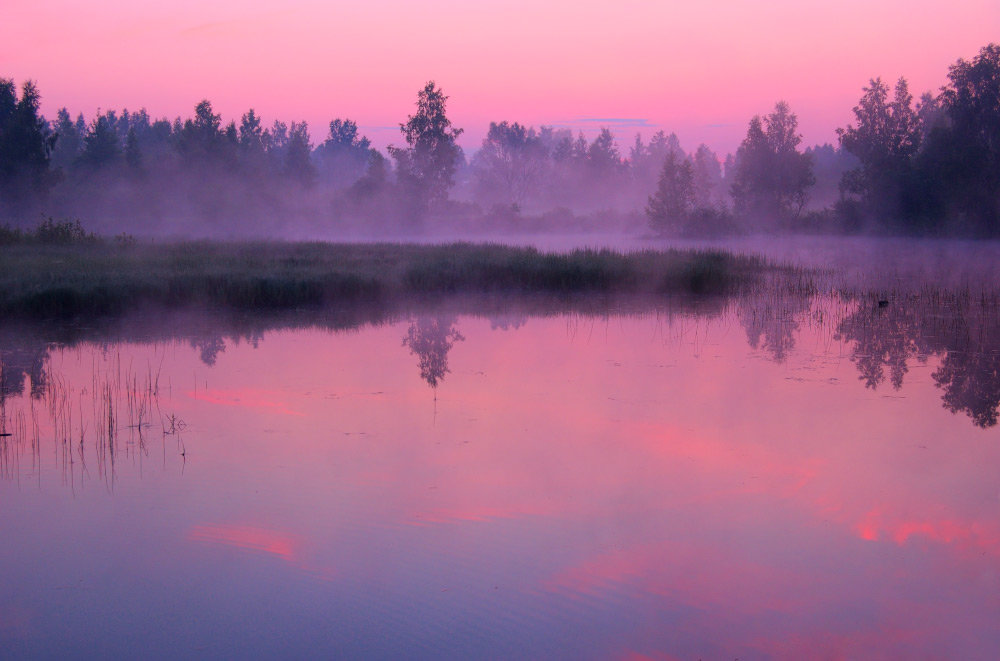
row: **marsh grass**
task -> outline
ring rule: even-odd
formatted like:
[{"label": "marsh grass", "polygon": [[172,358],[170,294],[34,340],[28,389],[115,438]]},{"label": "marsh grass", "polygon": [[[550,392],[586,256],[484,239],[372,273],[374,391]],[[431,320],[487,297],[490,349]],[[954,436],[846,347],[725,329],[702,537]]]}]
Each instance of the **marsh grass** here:
[{"label": "marsh grass", "polygon": [[244,243],[198,242],[141,245],[124,242],[87,239],[72,243],[13,243],[0,248],[0,315],[45,318],[67,318],[120,314],[143,305],[247,311],[282,310],[463,294],[523,295],[527,294],[638,293],[704,296],[730,294],[780,270],[759,258],[712,251],[644,251],[623,253],[607,250],[579,250],[568,253],[546,253],[533,249],[491,244],[410,245],[406,244]]},{"label": "marsh grass", "polygon": [[[76,245],[101,243],[102,239],[97,235],[86,231],[82,226],[79,220],[72,221],[68,220],[58,221],[49,216],[33,229],[12,228],[8,226],[0,226],[0,245]],[[130,236],[122,234],[117,240],[121,241]]]},{"label": "marsh grass", "polygon": [[148,365],[145,370],[123,361],[119,351],[108,351],[94,357],[90,382],[74,383],[63,373],[47,368],[28,392],[0,391],[0,478],[19,481],[23,475],[41,479],[43,460],[43,446],[50,447],[64,484],[73,488],[90,479],[98,479],[109,489],[114,489],[119,470],[123,463],[141,472],[150,455],[150,444],[159,440],[165,466],[169,449],[183,460],[187,452],[182,434],[187,426],[177,415],[161,408],[160,368]]}]

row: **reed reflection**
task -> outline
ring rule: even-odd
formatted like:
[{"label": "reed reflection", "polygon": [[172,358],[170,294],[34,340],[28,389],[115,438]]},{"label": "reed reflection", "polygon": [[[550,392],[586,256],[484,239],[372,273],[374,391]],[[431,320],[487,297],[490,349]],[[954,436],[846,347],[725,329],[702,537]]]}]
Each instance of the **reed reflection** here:
[{"label": "reed reflection", "polygon": [[166,466],[168,453],[185,461],[186,451],[182,434],[187,425],[169,406],[170,394],[161,387],[159,366],[152,360],[140,368],[130,358],[123,361],[120,345],[109,344],[93,346],[86,358],[90,365],[84,377],[53,366],[53,357],[63,346],[26,337],[4,337],[6,346],[0,347],[0,474],[4,479],[17,480],[26,475],[41,481],[43,471],[42,445],[49,442],[63,483],[73,489],[86,480],[97,479],[113,491],[123,465],[133,466],[141,477],[143,464],[151,458],[151,440],[161,440],[162,460]]}]

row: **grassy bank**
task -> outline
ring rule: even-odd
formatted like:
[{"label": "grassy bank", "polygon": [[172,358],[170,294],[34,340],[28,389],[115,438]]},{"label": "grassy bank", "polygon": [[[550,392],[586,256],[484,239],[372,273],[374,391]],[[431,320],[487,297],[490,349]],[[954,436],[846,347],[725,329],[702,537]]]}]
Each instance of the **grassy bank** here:
[{"label": "grassy bank", "polygon": [[117,314],[147,304],[179,308],[203,308],[245,310],[281,310],[312,306],[391,301],[403,297],[432,297],[456,294],[569,295],[592,293],[638,293],[706,296],[732,293],[775,270],[759,258],[704,251],[645,251],[625,254],[607,250],[549,254],[530,248],[469,244],[441,245],[199,242],[138,245],[130,242],[90,240],[66,244],[16,243],[0,246],[0,313],[9,316],[58,317]]}]

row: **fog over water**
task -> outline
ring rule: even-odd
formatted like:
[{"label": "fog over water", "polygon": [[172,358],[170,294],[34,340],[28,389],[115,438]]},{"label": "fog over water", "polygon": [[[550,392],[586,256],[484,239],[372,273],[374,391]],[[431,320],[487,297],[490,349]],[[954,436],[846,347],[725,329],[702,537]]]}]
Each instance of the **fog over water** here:
[{"label": "fog over water", "polygon": [[0,644],[13,658],[48,656],[316,655],[438,657],[692,655],[768,659],[818,655],[988,658],[996,648],[998,513],[995,481],[1000,324],[995,308],[927,290],[882,307],[872,298],[746,296],[691,306],[662,299],[635,313],[507,310],[472,314],[435,306],[337,329],[312,326],[243,327],[191,317],[52,342],[52,332],[4,336],[0,450],[0,557]]}]

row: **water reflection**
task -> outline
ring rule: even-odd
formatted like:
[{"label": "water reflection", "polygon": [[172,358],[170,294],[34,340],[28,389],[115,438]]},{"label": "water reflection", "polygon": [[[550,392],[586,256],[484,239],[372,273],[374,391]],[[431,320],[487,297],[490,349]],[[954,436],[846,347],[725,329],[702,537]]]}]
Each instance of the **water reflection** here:
[{"label": "water reflection", "polygon": [[492,330],[500,330],[504,331],[513,330],[517,330],[526,324],[528,317],[524,314],[505,314],[501,315],[495,315],[490,317],[490,326]]},{"label": "water reflection", "polygon": [[225,339],[221,336],[209,336],[211,337],[191,339],[191,346],[199,351],[199,355],[202,362],[208,366],[214,366],[220,353],[225,351]]},{"label": "water reflection", "polygon": [[402,341],[403,345],[409,348],[410,352],[419,358],[420,376],[428,385],[435,389],[449,371],[448,362],[448,354],[455,343],[465,339],[455,328],[455,317],[440,317],[420,316],[410,322],[406,335]]},{"label": "water reflection", "polygon": [[[778,363],[784,363],[795,349],[804,323],[830,329],[833,340],[844,344],[865,388],[876,391],[884,384],[899,392],[911,367],[937,359],[932,376],[941,392],[942,405],[949,411],[966,415],[977,427],[988,428],[997,425],[1000,406],[1000,304],[994,295],[971,296],[967,291],[925,289],[891,296],[850,294],[806,296],[753,291],[730,300],[714,299],[691,304],[681,301],[645,301],[624,307],[553,310],[549,312],[607,318],[619,315],[657,315],[667,319],[735,319],[744,330],[748,346]],[[112,329],[23,327],[0,329],[0,399],[23,394],[26,388],[33,399],[43,399],[48,387],[48,358],[52,350],[92,341],[111,349],[119,342],[169,342],[181,338],[195,349],[202,364],[212,368],[229,346],[257,346],[267,334],[283,328],[312,326],[334,330],[395,323],[401,318],[409,320],[402,343],[417,360],[420,378],[435,391],[450,371],[448,357],[455,343],[466,340],[458,328],[458,311],[431,311],[413,313],[403,310],[393,314],[383,310],[331,317],[226,321],[185,319],[158,328],[118,326]],[[494,330],[518,331],[538,309],[484,312]]]},{"label": "water reflection", "polygon": [[[13,387],[1,401],[24,449],[9,444],[0,500],[0,656],[222,657],[537,658],[869,658],[988,658],[1000,643],[996,629],[1000,522],[995,476],[1000,444],[970,442],[983,436],[971,411],[997,411],[993,396],[949,414],[949,393],[988,392],[998,339],[990,305],[895,296],[887,306],[859,297],[767,298],[760,293],[694,308],[664,300],[617,307],[535,311],[429,307],[351,326],[192,325],[179,334],[61,335],[51,332],[3,336]],[[427,392],[446,381],[450,398],[432,420]],[[32,364],[45,386],[32,396]],[[896,387],[906,397],[872,397]]]},{"label": "water reflection", "polygon": [[[166,410],[152,364],[122,366],[118,346],[130,340],[166,348],[179,340],[193,348],[202,367],[214,368],[227,350],[244,345],[255,348],[270,334],[288,326],[285,319],[241,320],[237,323],[186,318],[159,327],[119,325],[112,328],[21,327],[0,329],[0,459],[6,476],[16,475],[20,457],[38,457],[44,436],[52,436],[66,476],[77,480],[95,476],[112,486],[122,465],[140,466],[138,459],[148,458],[150,437],[174,440],[169,452],[186,463],[186,446],[180,435],[187,425],[173,410]],[[622,308],[561,312],[571,319],[607,319],[652,315],[670,325],[685,319],[742,327],[748,347],[778,364],[786,364],[796,351],[799,337],[820,328],[845,349],[864,389],[902,391],[912,368],[931,367],[930,376],[945,410],[967,417],[976,428],[996,427],[1000,408],[1000,303],[993,295],[926,288],[901,292],[807,296],[757,292],[690,305],[681,302],[647,301]],[[420,378],[435,391],[450,372],[449,355],[455,344],[466,340],[459,328],[459,310],[427,310],[414,313],[403,310],[391,315],[386,310],[295,321],[294,326],[314,325],[331,329],[389,326],[407,318],[402,344],[417,359]],[[303,414],[272,393],[216,392],[197,385],[192,398],[235,406],[262,406],[296,415]],[[52,371],[52,355],[86,346],[100,347],[86,377],[76,383],[64,374]],[[493,331],[521,332],[533,310],[485,310]]]},{"label": "water reflection", "polygon": [[860,379],[868,389],[876,389],[888,378],[893,389],[901,390],[913,360],[925,365],[932,355],[940,359],[932,377],[941,394],[944,407],[954,413],[965,413],[977,427],[988,428],[997,424],[1000,401],[1000,303],[992,296],[971,297],[968,293],[926,291],[919,294],[909,294],[879,301],[874,297],[863,299],[837,326],[837,338],[851,345],[851,359],[857,367]]},{"label": "water reflection", "polygon": [[811,297],[786,295],[762,295],[741,297],[737,303],[737,315],[745,330],[750,348],[763,350],[777,362],[783,362],[795,346],[795,339],[800,327],[799,318],[810,309]]},{"label": "water reflection", "polygon": [[[945,407],[954,413],[963,412],[969,415],[975,425],[985,428],[996,425],[998,419],[997,410],[1000,403],[1000,353],[994,348],[975,347],[963,348],[959,345],[948,350],[938,370],[932,375],[937,385],[945,391],[942,397]],[[1000,341],[1000,337],[994,335],[994,341]]]},{"label": "water reflection", "polygon": [[0,345],[0,399],[10,396],[17,396],[23,393],[26,384],[30,384],[31,396],[36,398],[41,396],[46,381],[45,374],[45,363],[48,356],[48,347],[46,343],[37,342],[26,346],[8,337]]},{"label": "water reflection", "polygon": [[0,472],[7,479],[19,480],[22,476],[42,479],[42,444],[50,446],[59,469],[62,482],[74,489],[85,481],[95,479],[114,490],[123,463],[140,471],[150,456],[152,439],[159,439],[165,465],[169,438],[172,456],[187,457],[182,435],[187,423],[169,408],[169,393],[163,393],[159,379],[159,368],[147,363],[143,370],[128,362],[123,364],[119,349],[105,346],[87,347],[90,360],[84,374],[65,372],[52,364],[55,355],[65,362],[64,348],[54,344],[23,339],[21,344],[0,349]]}]

